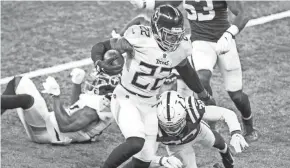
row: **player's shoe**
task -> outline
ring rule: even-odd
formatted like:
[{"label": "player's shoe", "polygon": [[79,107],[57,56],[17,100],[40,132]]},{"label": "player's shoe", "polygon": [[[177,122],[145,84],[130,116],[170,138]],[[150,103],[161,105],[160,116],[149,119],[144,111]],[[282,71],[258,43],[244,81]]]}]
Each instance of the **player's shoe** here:
[{"label": "player's shoe", "polygon": [[222,161],[225,168],[234,168],[234,161],[233,156],[229,148],[228,148],[226,153],[220,153],[221,157],[222,157]]},{"label": "player's shoe", "polygon": [[249,143],[252,142],[257,141],[259,137],[259,134],[257,130],[255,129],[254,129],[249,133],[246,132],[244,135],[245,140]]}]

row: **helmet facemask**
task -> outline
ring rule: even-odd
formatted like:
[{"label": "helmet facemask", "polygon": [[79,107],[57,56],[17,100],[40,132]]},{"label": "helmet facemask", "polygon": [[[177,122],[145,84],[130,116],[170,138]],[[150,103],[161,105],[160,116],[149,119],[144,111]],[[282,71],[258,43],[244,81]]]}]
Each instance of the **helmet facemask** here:
[{"label": "helmet facemask", "polygon": [[101,95],[104,95],[111,94],[119,82],[120,80],[120,75],[115,75],[111,76],[103,72],[94,72],[90,74],[91,80],[90,82],[88,81],[85,82],[85,93]]},{"label": "helmet facemask", "polygon": [[164,27],[158,30],[158,35],[153,36],[155,37],[158,44],[166,51],[171,52],[175,51],[178,47],[180,43],[184,37],[184,35],[185,31],[181,28],[173,28],[170,30]]}]

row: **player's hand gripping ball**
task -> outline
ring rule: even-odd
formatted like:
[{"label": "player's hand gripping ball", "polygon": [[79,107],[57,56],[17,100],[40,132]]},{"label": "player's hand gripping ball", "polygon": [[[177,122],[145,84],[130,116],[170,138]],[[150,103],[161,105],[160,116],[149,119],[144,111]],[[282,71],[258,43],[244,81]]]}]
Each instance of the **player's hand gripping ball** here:
[{"label": "player's hand gripping ball", "polygon": [[120,74],[123,68],[124,63],[124,59],[120,52],[119,52],[116,50],[109,50],[104,54],[104,58],[105,59],[96,61],[95,65],[98,70],[99,68],[101,72],[102,71],[108,74],[109,75],[115,75]]}]

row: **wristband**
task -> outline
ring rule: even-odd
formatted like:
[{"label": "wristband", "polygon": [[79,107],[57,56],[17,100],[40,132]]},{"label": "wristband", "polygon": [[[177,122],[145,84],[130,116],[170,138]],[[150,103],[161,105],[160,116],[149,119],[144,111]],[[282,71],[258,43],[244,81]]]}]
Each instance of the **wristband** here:
[{"label": "wristband", "polygon": [[231,136],[233,136],[235,134],[241,134],[241,130],[236,130],[231,132]]},{"label": "wristband", "polygon": [[225,31],[229,33],[233,36],[233,37],[237,35],[239,33],[239,29],[236,25],[232,25]]},{"label": "wristband", "polygon": [[201,93],[198,94],[198,98],[203,101],[206,101],[210,99],[211,95],[204,89]]}]

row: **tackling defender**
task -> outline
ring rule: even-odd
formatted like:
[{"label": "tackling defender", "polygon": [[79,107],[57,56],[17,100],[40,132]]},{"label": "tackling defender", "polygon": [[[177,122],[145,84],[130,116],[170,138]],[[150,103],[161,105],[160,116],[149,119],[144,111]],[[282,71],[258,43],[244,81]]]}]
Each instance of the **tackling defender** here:
[{"label": "tackling defender", "polygon": [[[205,106],[203,102],[196,99],[192,96],[184,98],[174,91],[171,91],[162,93],[156,105],[158,110],[157,113],[160,131],[157,140],[158,141],[166,145],[167,151],[169,156],[175,156],[181,159],[184,167],[189,168],[196,168],[195,152],[193,147],[195,143],[199,143],[206,147],[213,147],[219,150],[225,168],[234,168],[234,161],[229,148],[222,137],[218,132],[210,130],[206,123],[202,121],[204,119],[210,121],[217,121],[224,120],[228,126],[232,137],[230,143],[234,148],[237,153],[239,153],[248,146],[244,138],[241,134],[241,128],[236,115],[233,111],[217,106]],[[180,167],[172,161],[169,167]]]},{"label": "tackling defender", "polygon": [[[208,92],[212,95],[212,90],[210,85],[210,81],[214,66],[217,64],[223,76],[225,88],[237,108],[241,112],[245,133],[245,138],[249,141],[254,141],[258,139],[258,133],[253,126],[253,118],[249,99],[242,89],[242,72],[241,65],[235,41],[235,37],[240,32],[241,32],[251,17],[250,12],[246,11],[246,7],[242,1],[227,1],[201,0],[197,1],[191,0],[166,1],[150,0],[131,0],[131,3],[139,8],[153,9],[161,4],[168,3],[175,6],[178,6],[182,3],[187,13],[187,17],[191,28],[191,38],[193,49],[191,58],[194,64],[202,83]],[[231,25],[228,19],[228,8],[236,17]],[[191,92],[179,80],[178,86],[183,85],[185,89],[183,93],[187,94]]]},{"label": "tackling defender", "polygon": [[[92,75],[93,80],[92,84],[86,82],[85,89],[85,93],[81,93],[82,91],[81,85],[85,76],[85,72],[81,69],[74,69],[71,74],[73,85],[73,92],[71,96],[71,101],[72,105],[67,109],[64,109],[59,99],[60,91],[59,86],[53,77],[48,77],[46,81],[43,85],[45,89],[43,93],[48,93],[52,95],[53,99],[54,112],[48,112],[48,111],[45,101],[31,80],[26,77],[16,77],[9,82],[6,89],[1,97],[2,105],[1,110],[16,108],[20,119],[23,124],[29,138],[34,142],[41,143],[63,144],[67,144],[74,142],[94,141],[114,120],[110,111],[110,97],[115,87],[119,81],[120,75],[111,76],[101,71],[90,74]],[[108,59],[101,62],[110,61],[113,59]]]},{"label": "tackling defender", "polygon": [[[132,162],[134,167],[143,168],[149,167],[151,161],[156,151],[156,138],[158,130],[158,123],[155,104],[157,100],[156,96],[166,77],[171,74],[172,68],[176,68],[187,85],[191,89],[201,97],[203,101],[213,102],[214,101],[204,88],[200,82],[197,74],[191,66],[186,58],[192,53],[192,49],[190,41],[184,37],[184,21],[182,13],[176,8],[169,5],[165,5],[157,8],[151,18],[151,27],[140,25],[136,25],[129,28],[121,38],[114,38],[97,44],[92,48],[96,48],[95,53],[97,57],[102,56],[107,50],[114,49],[126,54],[126,59],[122,74],[121,81],[114,91],[111,103],[111,110],[116,121],[126,139],[126,141],[114,149],[103,165],[103,168],[115,168],[134,155]],[[109,65],[101,65],[97,60],[95,64],[109,71],[110,71]],[[113,71],[117,69],[119,67],[114,67]]]}]

